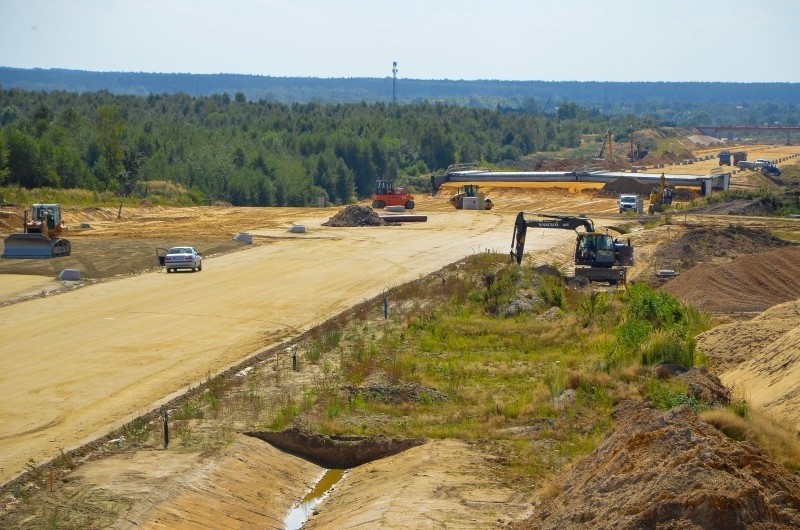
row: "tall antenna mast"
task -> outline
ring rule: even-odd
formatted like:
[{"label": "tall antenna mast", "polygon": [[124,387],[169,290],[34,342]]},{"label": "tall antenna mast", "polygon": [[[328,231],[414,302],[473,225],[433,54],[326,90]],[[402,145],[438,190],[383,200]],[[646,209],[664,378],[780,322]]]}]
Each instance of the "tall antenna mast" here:
[{"label": "tall antenna mast", "polygon": [[396,60],[395,62],[394,60],[392,69],[393,77],[393,103],[396,103],[396,75],[398,70]]}]

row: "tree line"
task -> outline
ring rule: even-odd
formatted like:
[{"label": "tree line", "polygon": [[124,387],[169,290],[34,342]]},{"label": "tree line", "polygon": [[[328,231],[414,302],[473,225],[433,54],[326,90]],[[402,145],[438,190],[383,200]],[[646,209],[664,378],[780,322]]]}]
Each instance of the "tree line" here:
[{"label": "tree line", "polygon": [[547,101],[551,110],[564,102],[571,101],[588,108],[598,108],[607,114],[638,105],[641,109],[654,104],[661,107],[691,103],[736,106],[770,103],[800,105],[800,91],[797,83],[763,82],[755,83],[707,82],[656,82],[560,81],[446,80],[426,80],[388,77],[378,78],[339,78],[283,77],[253,75],[126,72],[97,72],[63,69],[28,69],[0,67],[0,87],[31,90],[89,92],[104,90],[117,94],[146,96],[151,93],[185,93],[195,96],[241,92],[250,100],[262,99],[286,103],[305,102],[392,102],[394,97],[402,104],[438,101],[461,105],[494,108],[498,105],[520,108],[528,101],[535,100],[543,107]]},{"label": "tree line", "polygon": [[741,123],[797,123],[798,109],[792,104],[765,103],[738,106],[689,103],[679,106],[642,103],[613,116],[572,102],[562,102],[551,111],[534,99],[517,108],[499,105],[493,109],[444,103],[395,104],[391,103],[282,103],[263,99],[252,102],[241,92],[194,96],[184,93],[137,96],[98,92],[36,91],[0,88],[0,186],[79,188],[145,197],[153,194],[158,182],[174,183],[187,190],[193,203],[224,201],[237,205],[300,206],[317,204],[320,196],[330,203],[343,204],[370,196],[374,180],[386,177],[418,189],[426,187],[429,173],[444,171],[450,164],[475,162],[489,167],[508,166],[526,157],[579,147],[583,137],[594,135],[600,141],[608,127],[617,132],[616,141],[623,141],[627,132],[667,124],[737,123],[731,113],[738,113]]},{"label": "tree line", "polygon": [[0,186],[79,188],[146,196],[157,181],[169,181],[189,189],[195,202],[226,201],[236,205],[283,206],[315,205],[321,196],[331,203],[344,204],[370,195],[375,178],[390,178],[425,184],[429,172],[443,171],[453,163],[478,162],[489,165],[516,160],[535,153],[579,146],[581,135],[603,133],[608,120],[598,112],[572,104],[564,104],[555,115],[549,115],[438,104],[330,103],[285,104],[267,100],[248,101],[242,93],[193,97],[186,94],[115,95],[105,91],[84,93],[0,90]]}]

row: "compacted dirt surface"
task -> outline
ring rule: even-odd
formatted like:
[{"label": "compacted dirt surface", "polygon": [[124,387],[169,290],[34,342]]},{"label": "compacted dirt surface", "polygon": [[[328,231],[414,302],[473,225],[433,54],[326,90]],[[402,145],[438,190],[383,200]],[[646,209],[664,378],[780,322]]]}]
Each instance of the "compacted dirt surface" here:
[{"label": "compacted dirt surface", "polygon": [[[0,408],[0,484],[41,463],[98,438],[248,358],[282,344],[360,302],[477,252],[509,250],[515,214],[520,210],[589,214],[598,228],[637,224],[617,213],[616,199],[592,184],[483,185],[496,207],[490,212],[454,211],[446,202],[454,187],[446,187],[435,197],[417,196],[415,214],[427,215],[427,222],[343,227],[323,225],[344,208],[125,207],[65,209],[74,255],[54,260],[0,260],[0,334],[3,338],[0,378],[5,397]],[[307,522],[306,528],[483,528],[522,524],[524,528],[601,527],[621,501],[629,504],[617,528],[651,527],[679,520],[669,528],[702,527],[706,518],[730,512],[731,528],[746,528],[749,520],[798,522],[800,492],[796,478],[777,469],[755,447],[731,448],[728,440],[684,410],[665,414],[626,404],[619,411],[620,424],[605,444],[566,475],[559,497],[541,504],[497,485],[492,455],[471,444],[450,440],[431,441],[349,470]],[[762,229],[797,231],[794,221],[705,214],[627,233],[637,247],[637,262],[629,277],[660,285],[704,310],[715,311],[713,291],[726,295],[719,314],[732,314],[731,330],[698,338],[716,373],[728,384],[746,385],[757,405],[800,418],[797,326],[782,325],[796,312],[797,249],[765,236]],[[97,506],[96,527],[205,528],[211,519],[220,527],[284,528],[287,510],[319,479],[326,469],[238,431],[222,451],[214,454],[143,450],[92,460],[78,467],[63,485],[63,495]],[[568,230],[529,230],[526,252],[541,264],[570,261],[575,235]],[[157,265],[156,248],[193,244],[204,254],[203,272],[167,274]],[[0,234],[15,230],[20,208],[2,207]],[[695,483],[669,483],[670,469],[697,470]],[[787,272],[781,277],[772,269],[767,280],[752,271],[769,266],[776,259]],[[57,282],[58,273],[67,268],[81,271],[80,282]],[[677,269],[680,276],[665,282],[654,274],[665,266]],[[748,463],[750,470],[723,477],[719,471]],[[761,337],[736,350],[734,335]],[[700,229],[725,243],[703,244]],[[253,245],[233,240],[236,233],[251,234]],[[288,231],[301,224],[305,231]]]}]

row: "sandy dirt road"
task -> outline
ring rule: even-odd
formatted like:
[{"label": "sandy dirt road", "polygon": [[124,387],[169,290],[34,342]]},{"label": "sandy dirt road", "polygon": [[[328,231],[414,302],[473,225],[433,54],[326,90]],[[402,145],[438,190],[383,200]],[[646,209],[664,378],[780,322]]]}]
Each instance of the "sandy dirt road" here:
[{"label": "sandy dirt road", "polygon": [[[24,470],[29,459],[41,462],[105,434],[185,389],[271,345],[276,344],[390,287],[429,273],[470,254],[488,250],[506,251],[510,244],[515,211],[457,212],[443,209],[430,215],[428,222],[378,228],[331,228],[320,226],[327,218],[308,210],[307,234],[288,234],[283,227],[251,231],[270,242],[207,260],[201,273],[175,273],[152,272],[93,285],[59,295],[34,299],[0,308],[0,334],[3,338],[0,378],[5,397],[0,407],[0,481],[10,480]],[[536,252],[571,241],[572,231],[543,230],[529,238],[528,251]]]}]

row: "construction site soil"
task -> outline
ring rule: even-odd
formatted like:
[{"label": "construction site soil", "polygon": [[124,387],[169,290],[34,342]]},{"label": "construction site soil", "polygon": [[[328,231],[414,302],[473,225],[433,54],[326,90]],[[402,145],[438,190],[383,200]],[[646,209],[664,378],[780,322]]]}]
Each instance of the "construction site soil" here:
[{"label": "construction site soil", "polygon": [[[752,217],[757,211],[744,204],[678,212],[666,224],[617,214],[616,200],[596,184],[488,185],[484,189],[496,204],[491,212],[454,212],[447,204],[448,186],[435,197],[417,197],[417,210],[430,214],[428,224],[411,227],[371,228],[371,208],[281,209],[210,207],[65,208],[64,216],[72,227],[73,256],[52,260],[0,260],[0,334],[14,339],[0,359],[7,399],[0,413],[1,481],[8,483],[0,503],[0,522],[6,527],[32,528],[73,521],[92,521],[91,528],[284,528],[287,511],[312,488],[331,462],[296,456],[312,439],[327,447],[338,442],[317,439],[313,433],[288,433],[285,451],[246,434],[245,426],[227,426],[228,443],[219,452],[164,450],[156,446],[122,452],[111,450],[117,441],[99,435],[153,410],[202,380],[251,359],[264,363],[281,341],[380,293],[388,277],[405,282],[483,248],[504,249],[510,240],[514,214],[522,210],[588,213],[600,227],[623,227],[638,250],[630,277],[656,285],[698,308],[713,313],[720,324],[697,338],[698,348],[709,357],[709,370],[680,373],[693,393],[721,402],[738,393],[785,424],[800,427],[800,248],[771,234],[800,235],[798,220]],[[734,441],[684,407],[660,413],[644,403],[620,402],[613,430],[598,448],[567,471],[549,492],[518,492],[497,480],[497,455],[480,444],[451,439],[408,442],[408,449],[350,468],[302,528],[800,528],[800,477],[785,470],[752,443]],[[74,452],[73,470],[37,494],[38,511],[13,492],[43,472],[25,465],[65,457],[59,450],[79,447],[88,440],[98,440],[90,451]],[[82,367],[79,373],[62,365],[43,367],[29,352],[51,355],[34,337],[20,338],[19,328],[39,324],[52,306],[63,318],[61,331],[38,327],[44,340],[79,345],[69,356]],[[200,249],[208,263],[201,274],[159,275],[155,249],[188,243]],[[156,368],[171,383],[157,385],[140,375],[138,380],[121,379],[119,389],[106,386],[170,354],[161,347],[164,337],[183,331],[185,338],[198,334],[191,350]],[[573,241],[565,231],[538,231],[530,240],[531,254],[542,253],[540,264],[570,263]],[[131,399],[130,387],[154,388],[118,412],[96,407],[97,426],[66,437],[89,422],[75,412],[92,408],[91,401],[71,403],[69,412],[59,412],[60,402],[81,394],[98,402]],[[260,277],[283,278],[287,271],[304,271],[302,278],[276,281],[283,290],[249,294],[231,282],[197,288],[188,283],[196,277],[235,275],[242,285],[254,286]],[[391,399],[411,399],[422,390],[374,384],[351,392],[376,392]],[[142,292],[168,294],[181,285],[175,304],[157,313]],[[19,227],[21,207],[2,207],[0,233],[7,234]],[[113,354],[94,347],[92,326],[126,338],[100,346]],[[339,285],[340,298],[328,299],[324,275],[356,279]],[[760,151],[749,146],[753,158],[800,152],[798,148],[766,146]],[[281,327],[271,330],[265,316],[268,305],[280,305]],[[386,235],[390,229],[396,249],[375,260],[375,250]],[[65,268],[81,270],[81,282],[57,282],[56,275]],[[178,329],[167,315],[181,312],[181,304],[191,307]],[[239,322],[253,322],[260,338],[238,331]],[[270,262],[287,262],[279,275],[262,269]],[[253,246],[234,241],[233,234],[252,233]],[[309,227],[309,234],[290,234],[287,229],[296,223]],[[665,267],[680,273],[667,281],[655,274]],[[203,329],[228,328],[226,342]],[[163,335],[134,349],[135,341],[154,333]],[[289,379],[274,389],[276,397],[297,382]],[[47,382],[62,371],[75,381]],[[323,374],[301,372],[290,376],[310,380]],[[340,220],[352,230],[326,230]],[[392,443],[378,440],[375,456]],[[92,283],[107,284],[106,291],[93,291]],[[13,359],[30,359],[32,371]],[[71,394],[50,393],[63,385]],[[364,261],[343,260],[364,254]],[[282,254],[291,244],[297,253]],[[121,297],[121,306],[106,306]]]},{"label": "construction site soil", "polygon": [[621,402],[617,408],[614,429],[593,453],[576,464],[561,481],[559,495],[541,506],[527,522],[513,527],[519,529],[572,529],[595,528],[635,529],[648,528],[691,529],[768,529],[800,527],[800,480],[772,461],[766,453],[755,445],[732,440],[717,429],[701,420],[686,406],[665,412],[657,411],[637,402]]}]

